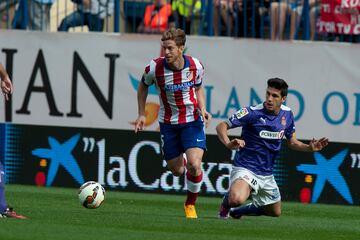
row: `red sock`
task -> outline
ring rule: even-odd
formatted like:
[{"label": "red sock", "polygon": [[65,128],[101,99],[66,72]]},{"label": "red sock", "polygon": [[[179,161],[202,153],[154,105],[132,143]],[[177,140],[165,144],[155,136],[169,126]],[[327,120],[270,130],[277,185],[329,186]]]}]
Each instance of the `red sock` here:
[{"label": "red sock", "polygon": [[200,190],[203,176],[203,175],[202,171],[201,174],[198,176],[193,176],[188,172],[186,172],[186,179],[188,188],[186,202],[185,200],[185,205],[195,205],[196,199],[197,201],[198,194]]},{"label": "red sock", "polygon": [[196,199],[197,201],[198,193],[193,193],[188,190],[187,193],[187,197],[185,203],[185,205],[195,205]]}]

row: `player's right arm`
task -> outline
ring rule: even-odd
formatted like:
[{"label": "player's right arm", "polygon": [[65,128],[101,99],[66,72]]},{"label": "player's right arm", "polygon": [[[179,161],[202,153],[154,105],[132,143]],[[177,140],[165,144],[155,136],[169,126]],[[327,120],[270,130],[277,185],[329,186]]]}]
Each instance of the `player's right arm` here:
[{"label": "player's right arm", "polygon": [[245,146],[245,141],[237,138],[230,140],[230,138],[228,136],[228,129],[230,128],[227,122],[225,121],[221,121],[216,127],[216,129],[217,135],[219,139],[228,149],[232,150],[236,150]]},{"label": "player's right arm", "polygon": [[[137,93],[138,111],[138,116],[135,122],[135,133],[144,129],[145,121],[146,121],[145,110],[145,106],[148,93],[148,85],[147,85],[142,81],[141,81],[138,87]],[[144,76],[141,78],[144,79]]]},{"label": "player's right arm", "polygon": [[155,61],[152,60],[149,65],[146,66],[139,85],[138,88],[137,92],[138,112],[138,116],[136,120],[135,121],[135,133],[144,129],[146,120],[145,107],[146,101],[148,94],[148,87],[154,83],[155,75]]},{"label": "player's right arm", "polygon": [[245,141],[241,139],[237,138],[230,140],[228,136],[228,131],[230,128],[241,127],[247,124],[252,121],[252,114],[250,113],[250,109],[246,108],[242,108],[232,115],[229,119],[218,124],[216,128],[217,134],[219,139],[228,149],[235,150],[245,147]]}]

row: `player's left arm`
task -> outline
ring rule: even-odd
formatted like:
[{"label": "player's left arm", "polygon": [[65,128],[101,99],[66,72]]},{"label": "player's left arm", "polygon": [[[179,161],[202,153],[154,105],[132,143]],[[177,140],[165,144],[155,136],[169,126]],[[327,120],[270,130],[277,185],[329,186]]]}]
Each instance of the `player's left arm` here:
[{"label": "player's left arm", "polygon": [[205,98],[204,89],[201,84],[200,86],[199,86],[195,88],[195,92],[197,99],[198,105],[198,109],[199,109],[205,123],[206,128],[210,122],[212,117],[210,113],[206,111],[206,107]]},{"label": "player's left arm", "polygon": [[13,90],[13,86],[11,81],[3,65],[0,62],[0,71],[1,89],[2,93],[4,94],[5,100],[7,100],[9,99],[9,95],[12,94]]},{"label": "player's left arm", "polygon": [[314,152],[322,150],[322,149],[328,145],[329,139],[324,137],[319,139],[317,139],[313,138],[309,143],[310,144],[306,144],[300,141],[296,138],[296,136],[295,131],[287,142],[288,143],[288,147],[292,149],[293,150],[305,152]]}]

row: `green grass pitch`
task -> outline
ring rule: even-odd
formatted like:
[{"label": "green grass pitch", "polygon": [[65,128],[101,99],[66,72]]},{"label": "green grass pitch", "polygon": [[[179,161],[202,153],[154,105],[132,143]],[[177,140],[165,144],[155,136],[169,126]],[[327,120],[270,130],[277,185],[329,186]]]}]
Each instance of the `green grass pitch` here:
[{"label": "green grass pitch", "polygon": [[36,187],[32,186],[8,185],[6,189],[7,199],[10,204],[14,206],[16,211],[30,218],[26,220],[10,219],[0,219],[0,240],[38,240],[42,239],[47,240],[57,239],[62,240],[91,240],[107,240],[111,239],[122,240],[140,239],[145,240],[160,240],[167,239],[172,240],[229,239],[295,239],[304,240],[313,239],[317,240],[342,239],[360,239],[360,206],[342,206],[315,204],[283,203],[283,212],[281,218],[261,217],[248,217],[242,220],[220,220],[216,217],[220,198],[214,197],[199,197],[197,208],[199,218],[195,220],[188,220],[183,217],[183,202],[185,195],[154,194],[107,191],[105,202],[99,209],[91,210],[83,208],[79,203],[77,197],[77,189]]}]

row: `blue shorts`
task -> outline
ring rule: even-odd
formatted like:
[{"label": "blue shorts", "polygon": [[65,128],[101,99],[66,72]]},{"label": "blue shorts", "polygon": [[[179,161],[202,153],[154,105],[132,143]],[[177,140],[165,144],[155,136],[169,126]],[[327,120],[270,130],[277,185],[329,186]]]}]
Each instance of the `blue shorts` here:
[{"label": "blue shorts", "polygon": [[164,158],[167,161],[179,156],[180,155],[190,148],[197,147],[206,150],[206,139],[204,127],[204,123],[200,117],[198,120],[189,123],[173,125],[169,124],[160,123],[161,145]]}]

